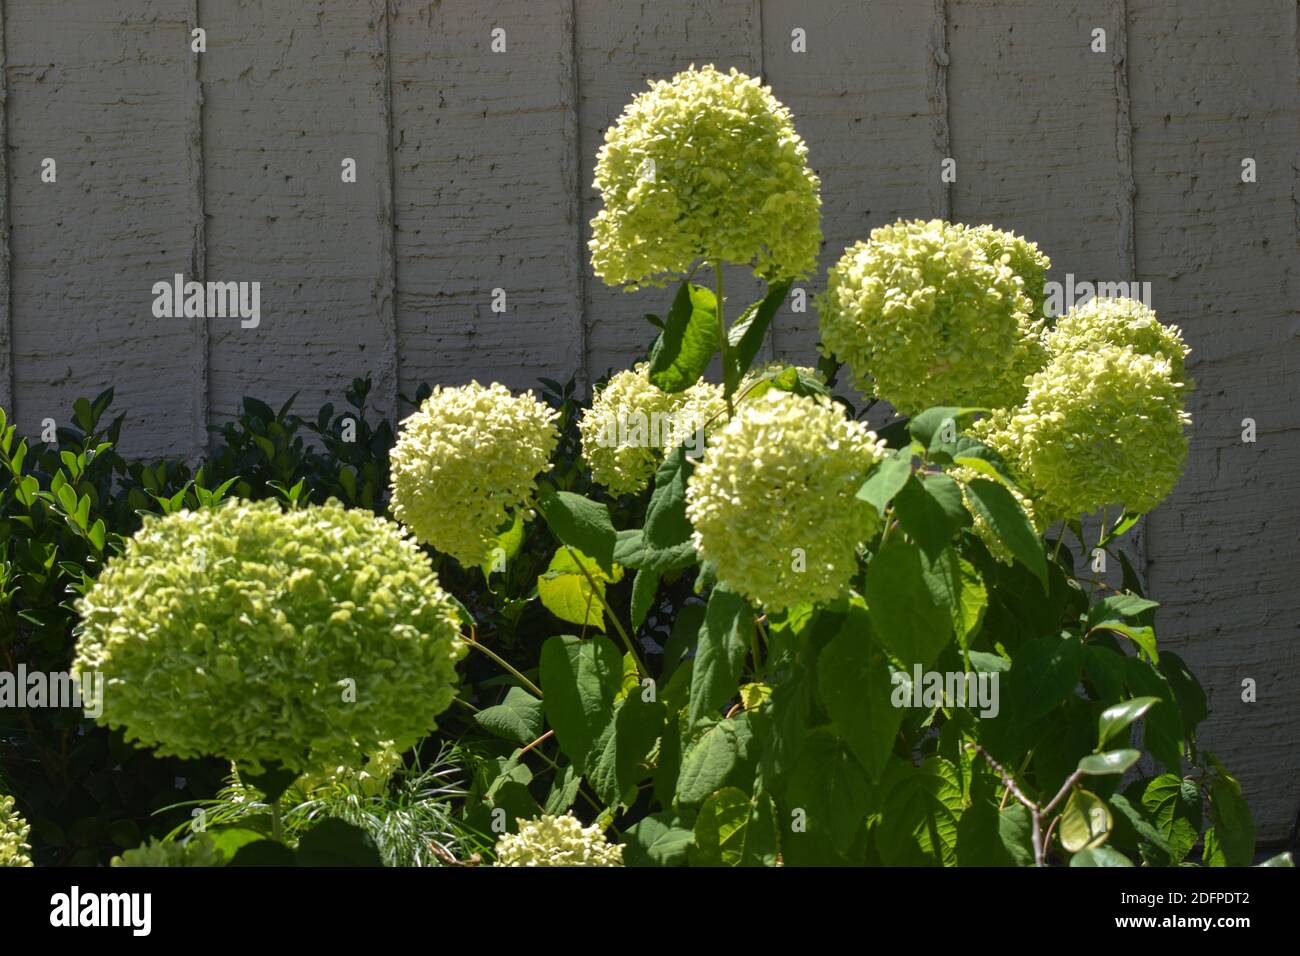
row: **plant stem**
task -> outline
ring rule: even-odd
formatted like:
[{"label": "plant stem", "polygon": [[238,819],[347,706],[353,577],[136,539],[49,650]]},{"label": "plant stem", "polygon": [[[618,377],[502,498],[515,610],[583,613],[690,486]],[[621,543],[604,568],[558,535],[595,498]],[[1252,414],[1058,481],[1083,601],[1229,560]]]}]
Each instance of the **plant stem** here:
[{"label": "plant stem", "polygon": [[513,666],[487,647],[479,642],[472,634],[467,642],[470,647],[479,650],[512,675],[527,689],[540,699],[543,695],[541,690],[532,682]]},{"label": "plant stem", "polygon": [[728,419],[734,416],[734,407],[729,373],[727,331],[724,312],[724,284],[721,260],[716,260],[711,264],[715,274],[716,290],[716,313],[719,330],[719,344],[724,384],[724,395],[726,403]]},{"label": "plant stem", "polygon": [[272,835],[274,840],[279,843],[283,843],[283,835],[279,796],[274,799],[269,801],[272,819]]}]

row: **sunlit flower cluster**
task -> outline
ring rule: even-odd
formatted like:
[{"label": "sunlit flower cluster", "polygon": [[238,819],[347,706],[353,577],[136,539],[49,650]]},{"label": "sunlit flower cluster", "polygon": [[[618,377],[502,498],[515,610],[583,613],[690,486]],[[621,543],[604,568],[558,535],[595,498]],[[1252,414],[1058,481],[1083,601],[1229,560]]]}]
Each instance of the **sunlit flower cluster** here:
[{"label": "sunlit flower cluster", "polygon": [[30,846],[27,842],[30,827],[16,809],[13,796],[0,796],[0,867],[31,867]]},{"label": "sunlit flower cluster", "polygon": [[535,399],[530,392],[515,397],[504,385],[481,386],[477,382],[457,388],[436,387],[416,412],[404,420],[390,457],[393,515],[421,541],[453,557],[469,568],[488,562],[499,534],[517,512],[530,516],[527,506],[537,475],[545,469],[559,439],[554,423],[557,413]]},{"label": "sunlit flower cluster", "polygon": [[456,693],[456,663],[465,653],[454,603],[441,587],[426,554],[395,524],[365,511],[345,509],[336,502],[284,512],[273,502],[232,501],[219,508],[146,517],[142,527],[107,565],[77,607],[82,619],[74,673],[101,673],[105,682],[102,723],[125,731],[127,739],[174,756],[222,755],[255,772],[270,762],[295,771],[358,764],[362,756],[390,745],[404,750],[430,732]]},{"label": "sunlit flower cluster", "polygon": [[501,835],[496,844],[496,867],[617,867],[623,865],[621,845],[609,843],[598,826],[583,827],[577,818],[567,814],[560,816],[545,815],[533,820],[519,820],[519,833]]},{"label": "sunlit flower cluster", "polygon": [[857,567],[857,548],[878,526],[876,509],[855,497],[867,472],[883,454],[883,445],[864,424],[848,419],[838,403],[771,389],[753,401],[743,403],[726,427],[712,436],[703,459],[692,474],[687,491],[687,511],[694,528],[695,546],[704,560],[716,561],[718,579],[767,609],[776,611],[801,602],[834,599],[844,590]]},{"label": "sunlit flower cluster", "polygon": [[1017,404],[1025,394],[1025,378],[1043,364],[1042,319],[1034,315],[1034,305],[1009,261],[1022,268],[1035,257],[1023,242],[989,230],[979,231],[934,220],[900,222],[873,230],[869,241],[852,245],[829,273],[827,290],[817,299],[823,348],[848,366],[864,390],[888,401],[900,412],[910,414],[937,404],[995,407]]},{"label": "sunlit flower cluster", "polygon": [[790,113],[759,80],[733,70],[728,74],[707,66],[682,72],[669,81],[652,82],[650,90],[637,96],[609,128],[597,158],[594,183],[605,204],[593,220],[590,248],[593,269],[608,285],[661,285],[665,276],[684,274],[699,260],[753,265],[755,274],[765,278],[803,277],[815,267],[821,239],[819,181],[808,165],[806,145],[795,130]]}]

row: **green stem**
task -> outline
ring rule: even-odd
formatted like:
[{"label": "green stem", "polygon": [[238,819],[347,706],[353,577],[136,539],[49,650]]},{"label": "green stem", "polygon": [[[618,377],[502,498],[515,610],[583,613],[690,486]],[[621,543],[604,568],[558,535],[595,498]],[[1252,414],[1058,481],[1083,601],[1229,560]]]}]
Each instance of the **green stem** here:
[{"label": "green stem", "polygon": [[541,690],[519,671],[508,662],[472,637],[467,642],[469,646],[479,650],[516,678],[523,686],[540,699],[543,695]]},{"label": "green stem", "polygon": [[722,265],[721,260],[716,260],[711,264],[715,274],[716,290],[716,313],[719,330],[719,344],[724,383],[724,395],[726,403],[728,419],[734,416],[734,406],[732,398],[732,390],[729,373],[727,331],[724,311],[724,285]]},{"label": "green stem", "polygon": [[648,670],[642,662],[631,639],[614,612],[600,592],[595,581],[583,562],[573,548],[566,545],[565,547],[579,569],[586,578],[595,597],[600,603],[606,615],[612,623],[625,644],[635,663],[640,677],[644,678],[649,676]]}]

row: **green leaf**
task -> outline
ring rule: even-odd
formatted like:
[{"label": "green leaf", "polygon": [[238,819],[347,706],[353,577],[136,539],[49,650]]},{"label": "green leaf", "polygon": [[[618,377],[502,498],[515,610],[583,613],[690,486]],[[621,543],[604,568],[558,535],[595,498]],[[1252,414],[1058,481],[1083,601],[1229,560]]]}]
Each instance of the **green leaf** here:
[{"label": "green leaf", "polygon": [[1142,804],[1170,845],[1174,853],[1173,863],[1179,863],[1185,858],[1200,837],[1202,822],[1202,805],[1200,789],[1194,781],[1171,774],[1163,774],[1150,781],[1142,795]]},{"label": "green leaf", "polygon": [[[614,574],[608,575],[586,555],[566,548],[556,551],[546,572],[537,578],[537,592],[542,604],[557,617],[567,622],[604,631],[605,588],[607,583],[620,581],[623,573],[620,566],[614,564]],[[590,578],[581,571],[585,567]]]},{"label": "green leaf", "polygon": [[709,728],[684,755],[678,780],[676,796],[679,803],[684,806],[700,804],[713,792],[723,786],[743,759],[750,737],[747,722],[734,718],[721,721]]},{"label": "green leaf", "polygon": [[747,601],[740,595],[718,585],[710,595],[704,622],[701,628],[692,672],[689,719],[692,726],[703,717],[714,713],[735,695],[754,628],[754,614]]},{"label": "green leaf", "polygon": [[1006,487],[986,479],[972,479],[966,486],[970,505],[984,520],[991,531],[1010,551],[1012,555],[1036,575],[1043,584],[1044,590],[1048,588],[1046,559],[1040,538],[1018,502]]},{"label": "green leaf", "polygon": [[1139,616],[1145,612],[1159,607],[1159,603],[1133,594],[1126,593],[1108,596],[1094,605],[1089,610],[1087,622],[1091,626],[1103,621]]},{"label": "green leaf", "polygon": [[1069,867],[1133,867],[1133,863],[1121,853],[1110,847],[1104,845],[1082,849],[1070,858]]},{"label": "green leaf", "polygon": [[1074,636],[1053,636],[1049,635],[1030,642],[1019,649],[1008,675],[1015,687],[1009,688],[1013,693],[1006,712],[1017,715],[1021,721],[1032,721],[1050,712],[1072,695],[1080,679],[1083,660],[1083,644]]},{"label": "green leaf", "polygon": [[640,628],[653,604],[658,588],[661,576],[659,572],[648,568],[642,568],[637,571],[634,578],[631,601],[630,618],[633,630]]},{"label": "green leaf", "polygon": [[970,522],[958,483],[945,474],[935,474],[922,479],[914,475],[908,478],[894,500],[895,513],[904,531],[917,543],[933,561],[948,544],[957,530]]},{"label": "green leaf", "polygon": [[1156,697],[1162,702],[1162,706],[1152,708],[1144,717],[1143,742],[1146,750],[1170,772],[1180,771],[1183,745],[1182,720],[1173,691],[1168,682],[1149,662],[1140,658],[1126,656],[1124,660],[1126,684],[1134,695]]},{"label": "green leaf", "polygon": [[1207,716],[1207,702],[1203,687],[1179,655],[1166,650],[1159,658],[1158,669],[1165,678],[1174,692],[1183,723],[1184,734],[1190,739],[1198,726]]},{"label": "green leaf", "polygon": [[601,800],[612,807],[650,772],[643,765],[663,730],[668,710],[663,702],[644,702],[639,694],[635,693],[616,702],[614,717],[594,745],[588,765],[587,775]]},{"label": "green leaf", "polygon": [[545,813],[554,816],[562,815],[568,812],[573,806],[577,798],[581,784],[581,776],[574,765],[569,764],[556,774],[543,807]]},{"label": "green leaf", "polygon": [[370,834],[362,828],[336,818],[328,818],[321,821],[300,837],[296,855],[299,866],[320,867],[383,867],[383,861]]},{"label": "green leaf", "polygon": [[693,864],[697,866],[736,866],[740,863],[744,834],[750,811],[750,801],[746,794],[734,787],[727,787],[716,792],[704,802],[696,819]]},{"label": "green leaf", "polygon": [[1140,752],[1134,749],[1122,749],[1099,754],[1090,754],[1081,758],[1078,764],[1078,770],[1089,775],[1113,775],[1122,774],[1137,762],[1141,756]]},{"label": "green leaf", "polygon": [[1113,827],[1113,821],[1109,809],[1104,801],[1095,794],[1081,788],[1072,791],[1061,814],[1059,833],[1062,845],[1069,852],[1076,853],[1082,850],[1099,846],[1107,840]]},{"label": "green leaf", "polygon": [[933,566],[917,546],[895,536],[887,540],[868,565],[864,593],[869,609],[873,630],[884,646],[901,662],[930,664],[953,636],[952,607],[942,600],[945,589],[944,569]]},{"label": "green leaf", "polygon": [[1159,658],[1154,629],[1150,627],[1135,627],[1121,621],[1109,620],[1094,625],[1093,630],[1106,630],[1119,634],[1128,638],[1136,644],[1145,658],[1154,664],[1158,664]]},{"label": "green leaf", "polygon": [[787,787],[786,802],[792,811],[804,811],[806,834],[834,846],[851,845],[859,835],[867,813],[871,787],[862,768],[846,747],[827,730],[820,728],[811,732],[805,739]]},{"label": "green leaf", "polygon": [[617,538],[607,506],[569,492],[557,491],[543,483],[537,493],[537,506],[553,533],[560,542],[594,558],[602,570],[612,576],[614,567],[614,550]]},{"label": "green leaf", "polygon": [[685,827],[677,817],[667,812],[645,817],[624,831],[624,863],[628,866],[682,866],[687,864],[689,850],[693,846],[694,834],[691,829]]},{"label": "green leaf", "polygon": [[912,439],[919,442],[928,449],[940,438],[944,422],[951,421],[958,429],[977,414],[986,410],[981,408],[949,406],[937,406],[925,410],[909,420],[908,427]]},{"label": "green leaf", "polygon": [[678,610],[667,642],[664,647],[664,661],[661,682],[665,687],[683,658],[695,645],[704,622],[706,611],[706,604],[688,604]]},{"label": "green leaf", "polygon": [[963,810],[963,798],[959,775],[955,765],[940,757],[931,756],[919,767],[903,765],[882,803],[880,817],[873,830],[882,861],[888,866],[937,865],[951,866],[957,863],[958,818]]},{"label": "green leaf", "polygon": [[520,687],[510,687],[502,704],[485,708],[474,714],[475,722],[492,734],[517,744],[526,745],[541,736],[543,725],[543,702]]},{"label": "green leaf", "polygon": [[684,445],[673,448],[656,471],[654,490],[647,508],[643,534],[644,542],[650,549],[663,550],[674,547],[690,539],[693,528],[686,514],[686,485],[694,466]]},{"label": "green leaf", "polygon": [[1239,785],[1234,778],[1223,776],[1217,776],[1212,779],[1210,787],[1210,801],[1213,813],[1214,829],[1225,866],[1249,866],[1254,856],[1256,831],[1249,808],[1242,796]]},{"label": "green leaf", "polygon": [[1295,864],[1292,854],[1289,852],[1282,852],[1256,865],[1259,867],[1266,867],[1271,868],[1275,867],[1294,868]]},{"label": "green leaf", "polygon": [[818,656],[818,691],[832,722],[832,730],[847,743],[872,780],[877,780],[886,766],[905,712],[891,703],[895,670],[871,638],[868,618],[858,607],[852,607],[844,626]]},{"label": "green leaf", "polygon": [[863,484],[856,493],[856,497],[876,507],[879,515],[883,516],[890,502],[910,479],[912,471],[912,456],[910,450],[905,449],[888,454],[874,466]]},{"label": "green leaf", "polygon": [[1160,702],[1158,697],[1145,696],[1133,698],[1104,710],[1098,719],[1098,750],[1103,749],[1107,743]]},{"label": "green leaf", "polygon": [[[1123,794],[1116,793],[1110,797],[1110,806],[1120,814],[1118,822],[1122,821],[1136,835],[1136,844],[1144,862],[1152,866],[1175,866],[1175,851],[1160,830],[1147,819],[1142,810],[1133,806]],[[1121,827],[1116,829],[1116,836],[1118,841]]]},{"label": "green leaf", "polygon": [[596,636],[584,641],[570,635],[550,637],[542,646],[539,668],[545,715],[556,736],[560,748],[582,772],[593,747],[613,717],[613,702],[621,687],[622,675],[622,659],[616,647],[605,637]]},{"label": "green leaf", "polygon": [[650,382],[664,392],[673,393],[680,392],[695,384],[706,370],[718,346],[717,303],[714,294],[704,287],[682,282],[667,318],[664,328],[651,349],[648,375]]},{"label": "green leaf", "polygon": [[996,866],[1003,867],[1032,866],[1034,862],[1029,812],[1023,805],[1013,801],[1000,811],[996,802],[980,802],[968,808],[961,816],[958,822],[956,850],[958,866]]},{"label": "green leaf", "polygon": [[787,296],[793,283],[794,279],[783,279],[771,285],[767,294],[762,300],[747,307],[728,332],[728,353],[729,367],[726,371],[726,389],[729,394],[734,394],[745,374],[751,367],[762,346],[768,327]]}]

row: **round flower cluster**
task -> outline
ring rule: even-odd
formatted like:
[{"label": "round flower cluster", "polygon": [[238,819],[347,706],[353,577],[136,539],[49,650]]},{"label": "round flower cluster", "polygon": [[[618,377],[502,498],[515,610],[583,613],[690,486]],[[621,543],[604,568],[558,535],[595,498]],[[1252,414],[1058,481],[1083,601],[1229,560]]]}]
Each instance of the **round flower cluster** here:
[{"label": "round flower cluster", "polygon": [[495,850],[497,859],[495,865],[502,867],[557,867],[570,866],[593,867],[622,867],[622,845],[608,843],[598,825],[584,828],[578,819],[568,814],[560,816],[545,815],[530,821],[518,820],[519,830],[518,834],[504,834],[497,841]]},{"label": "round flower cluster", "polygon": [[1055,355],[1046,367],[1031,377],[1025,403],[1007,417],[1005,428],[991,428],[985,439],[1012,461],[1034,498],[1036,511],[1045,522],[1094,512],[1104,506],[1122,504],[1127,510],[1142,513],[1154,507],[1175,487],[1188,449],[1184,428],[1191,419],[1183,409],[1184,384],[1173,375],[1171,361],[1162,355],[1146,355],[1124,346],[1104,344],[1087,351],[1069,351]]},{"label": "round flower cluster", "polygon": [[226,856],[218,851],[211,837],[205,833],[199,833],[183,842],[152,840],[133,849],[127,850],[111,860],[111,867],[222,867],[228,862]]},{"label": "round flower cluster", "polygon": [[[1041,320],[1033,315],[1034,305],[1025,291],[1025,282],[1004,259],[1032,257],[1021,239],[992,239],[993,234],[935,220],[900,222],[873,230],[869,241],[852,245],[829,272],[827,290],[817,299],[823,348],[848,366],[862,389],[888,401],[905,415],[941,404],[995,407],[1017,404],[1025,395],[1025,378],[1042,365]],[[991,259],[986,246],[998,255]]]},{"label": "round flower cluster", "polygon": [[284,512],[273,502],[232,501],[219,508],[149,517],[76,605],[82,619],[74,673],[102,673],[105,683],[101,724],[123,728],[128,739],[173,756],[221,755],[256,773],[272,762],[295,771],[351,764],[389,744],[404,750],[427,734],[456,693],[456,662],[466,653],[453,600],[441,588],[427,556],[395,523],[336,503]]},{"label": "round flower cluster", "polygon": [[377,796],[386,790],[395,771],[403,766],[403,754],[390,743],[374,753],[369,754],[360,768],[353,765],[342,765],[324,770],[308,770],[295,781],[295,786],[305,793],[345,785],[367,796]]},{"label": "round flower cluster", "polygon": [[1055,326],[1046,333],[1045,340],[1049,352],[1056,354],[1074,351],[1089,352],[1106,345],[1125,346],[1140,354],[1161,357],[1168,361],[1173,379],[1190,387],[1185,375],[1185,358],[1190,351],[1178,326],[1161,324],[1155,312],[1136,299],[1099,297],[1073,308],[1058,320]]},{"label": "round flower cluster", "polygon": [[485,387],[475,382],[458,388],[437,387],[416,412],[402,422],[400,434],[390,456],[393,515],[421,541],[457,559],[463,566],[472,567],[488,562],[500,530],[519,511],[530,517],[526,504],[559,439],[553,423],[558,414],[533,398],[531,391],[516,397],[500,383]]},{"label": "round flower cluster", "polygon": [[833,599],[842,592],[857,568],[857,546],[872,535],[878,523],[876,509],[855,497],[868,470],[883,456],[883,444],[864,424],[847,419],[841,406],[832,402],[772,389],[751,402],[744,402],[727,426],[711,437],[709,447],[687,486],[687,510],[694,527],[694,543],[703,559],[716,561],[718,578],[767,609],[777,611],[798,603]]},{"label": "round flower cluster", "polygon": [[632,369],[615,374],[594,398],[592,405],[578,421],[583,456],[595,480],[616,494],[637,493],[646,487],[668,451],[680,445],[695,442],[698,431],[726,410],[721,387],[702,381],[679,393],[665,393],[648,380],[648,364],[640,363]]},{"label": "round flower cluster", "polygon": [[698,259],[753,265],[755,274],[767,279],[806,276],[815,266],[821,242],[819,180],[807,165],[807,147],[794,128],[791,114],[759,80],[732,70],[727,74],[708,66],[679,73],[670,81],[653,82],[649,91],[638,95],[609,129],[597,157],[594,183],[605,203],[592,222],[591,259],[594,272],[610,285],[661,285],[665,274],[685,274]]},{"label": "round flower cluster", "polygon": [[1035,319],[1044,315],[1046,276],[1051,267],[1051,259],[1039,249],[1038,245],[1010,232],[997,229],[989,224],[976,227],[967,227],[969,232],[982,249],[989,262],[1006,264],[1023,282],[1023,291],[1032,303],[1030,314]]},{"label": "round flower cluster", "polygon": [[30,846],[27,842],[30,827],[16,810],[14,797],[0,795],[0,867],[31,867]]}]

